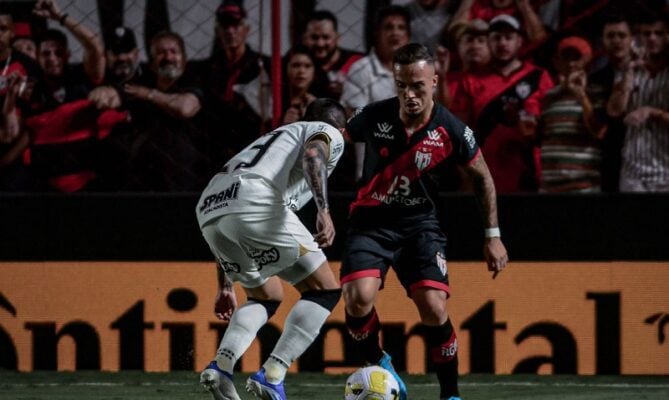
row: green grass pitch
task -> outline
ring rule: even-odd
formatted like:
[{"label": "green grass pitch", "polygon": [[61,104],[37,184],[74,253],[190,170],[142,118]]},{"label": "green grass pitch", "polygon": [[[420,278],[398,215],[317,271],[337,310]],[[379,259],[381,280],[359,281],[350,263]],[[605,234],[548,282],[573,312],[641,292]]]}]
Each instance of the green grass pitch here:
[{"label": "green grass pitch", "polygon": [[[20,373],[0,371],[0,400],[76,400],[81,399],[132,400],[169,399],[174,400],[199,399],[208,400],[210,395],[198,384],[198,374],[193,372],[154,373],[134,372],[109,373],[97,372],[46,372]],[[504,376],[482,375],[468,375],[461,378],[461,393],[464,400],[521,400],[627,400],[632,399],[669,400],[669,376],[546,376],[524,375]],[[287,376],[286,392],[289,400],[342,400],[346,376],[304,373]],[[404,375],[408,386],[410,400],[438,400],[438,388],[434,376]],[[238,373],[234,378],[242,399],[253,399],[244,389],[245,374]]]}]

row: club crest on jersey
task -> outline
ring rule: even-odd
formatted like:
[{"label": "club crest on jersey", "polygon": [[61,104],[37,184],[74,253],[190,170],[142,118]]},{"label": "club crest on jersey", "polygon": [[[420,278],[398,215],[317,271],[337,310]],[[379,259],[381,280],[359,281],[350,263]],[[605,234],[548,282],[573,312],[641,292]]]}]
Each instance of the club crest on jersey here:
[{"label": "club crest on jersey", "polygon": [[466,126],[464,132],[464,137],[465,141],[469,147],[470,149],[474,149],[476,145],[476,142],[473,131],[470,127]]},{"label": "club crest on jersey", "polygon": [[419,170],[423,170],[428,167],[431,161],[432,154],[430,153],[423,152],[419,151],[416,151],[414,159],[414,161]]},{"label": "club crest on jersey", "polygon": [[446,275],[448,271],[447,266],[447,262],[445,256],[441,252],[437,252],[436,255],[436,261],[437,265],[444,276]]},{"label": "club crest on jersey", "polygon": [[515,89],[517,94],[521,99],[525,99],[530,95],[531,89],[530,84],[524,81],[522,81],[518,85],[517,84]]},{"label": "club crest on jersey", "polygon": [[377,138],[392,140],[394,139],[394,135],[390,133],[393,127],[392,125],[385,122],[381,122],[383,123],[377,123],[377,127],[380,132],[375,131],[373,132],[373,136]]}]

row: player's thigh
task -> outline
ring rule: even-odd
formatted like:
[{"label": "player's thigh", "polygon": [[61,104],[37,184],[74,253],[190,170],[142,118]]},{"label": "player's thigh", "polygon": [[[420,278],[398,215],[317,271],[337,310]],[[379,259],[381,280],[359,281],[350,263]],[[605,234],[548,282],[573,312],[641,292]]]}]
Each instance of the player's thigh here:
[{"label": "player's thigh", "polygon": [[380,230],[369,230],[367,231],[352,231],[348,234],[342,259],[342,264],[340,272],[340,279],[342,286],[347,283],[364,278],[376,278],[383,281],[398,247],[392,239],[392,232],[388,232]]},{"label": "player's thigh", "polygon": [[[338,289],[340,286],[338,280],[336,279],[328,262],[325,259],[316,270],[304,279],[296,284],[295,283],[295,288],[302,293],[311,290],[329,290]],[[317,261],[311,261],[312,257],[304,256],[297,263],[305,262],[310,263]]]},{"label": "player's thigh", "polygon": [[412,296],[414,291],[421,288],[429,288],[444,291],[446,295],[450,292],[446,256],[446,238],[440,230],[436,228],[429,227],[414,234],[406,241],[402,251],[394,265],[399,280],[406,290],[409,296]]},{"label": "player's thigh", "polygon": [[421,287],[413,290],[411,297],[419,313],[422,323],[429,325],[440,325],[446,322],[448,318],[447,301],[447,294],[445,291],[428,287]]}]

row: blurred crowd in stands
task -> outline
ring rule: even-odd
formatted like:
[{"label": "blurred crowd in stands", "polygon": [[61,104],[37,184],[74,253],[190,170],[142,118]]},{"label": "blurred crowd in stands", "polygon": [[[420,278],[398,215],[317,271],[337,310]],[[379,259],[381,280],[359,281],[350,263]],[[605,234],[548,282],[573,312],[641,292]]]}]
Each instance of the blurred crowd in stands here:
[{"label": "blurred crowd in stands", "polygon": [[[483,0],[413,0],[401,5],[391,4],[374,10],[372,46],[366,55],[340,46],[337,16],[323,8],[310,11],[292,48],[282,57],[282,124],[299,120],[308,104],[319,96],[337,99],[352,113],[361,106],[396,95],[391,63],[394,50],[412,41],[425,44],[434,52],[439,80],[439,101],[473,129],[500,193],[559,192],[668,192],[669,184],[669,1]],[[198,191],[229,158],[272,127],[271,60],[248,45],[250,23],[242,0],[223,0],[215,12],[214,50],[209,60],[188,60],[182,35],[164,30],[147,39],[148,63],[142,63],[137,37],[131,28],[120,26],[104,39],[63,10],[56,0],[37,0],[32,14],[59,28],[37,30],[14,17],[9,3],[0,4],[0,192],[154,191],[159,192]],[[355,190],[353,152],[351,148],[331,179],[332,190]],[[457,168],[452,165],[435,178],[444,190],[470,190],[461,184]],[[70,63],[68,41],[66,31],[80,43],[84,51],[82,63]]]}]

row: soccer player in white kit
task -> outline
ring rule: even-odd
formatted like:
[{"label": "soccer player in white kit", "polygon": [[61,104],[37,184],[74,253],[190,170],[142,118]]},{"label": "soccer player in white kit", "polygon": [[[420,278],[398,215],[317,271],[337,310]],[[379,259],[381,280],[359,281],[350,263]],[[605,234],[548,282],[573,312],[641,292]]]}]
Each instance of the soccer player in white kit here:
[{"label": "soccer player in white kit", "polygon": [[[292,284],[301,294],[301,298],[292,308],[285,322],[283,332],[269,357],[260,370],[247,379],[247,390],[261,399],[286,399],[283,381],[290,364],[304,352],[317,336],[323,324],[340,298],[341,290],[321,248],[332,245],[336,231],[329,213],[327,193],[327,179],[341,157],[344,147],[342,134],[346,121],[345,111],[336,101],[318,98],[307,109],[302,121],[282,126],[262,136],[230,160],[219,174],[214,176],[198,201],[196,215],[203,235],[218,262],[219,289],[215,305],[217,318],[230,321],[215,358],[201,374],[200,381],[216,400],[239,400],[232,379],[234,365],[250,345],[259,330],[275,312],[283,296],[280,278]],[[313,197],[317,207],[316,235],[312,235],[294,214]],[[247,294],[247,302],[237,309],[232,282],[239,282]]]}]

